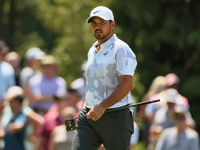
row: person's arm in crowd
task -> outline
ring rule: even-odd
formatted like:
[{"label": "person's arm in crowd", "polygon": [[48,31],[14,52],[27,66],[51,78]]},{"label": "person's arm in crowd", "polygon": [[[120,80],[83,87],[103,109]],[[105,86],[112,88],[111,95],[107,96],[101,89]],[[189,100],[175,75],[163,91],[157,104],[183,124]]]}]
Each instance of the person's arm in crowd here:
[{"label": "person's arm in crowd", "polygon": [[17,133],[21,131],[23,129],[24,125],[24,124],[20,122],[15,122],[17,123],[10,123],[9,126],[9,132],[12,133]]},{"label": "person's arm in crowd", "polygon": [[16,122],[10,122],[8,129],[8,132],[13,133],[17,133],[21,131],[24,127],[27,122],[27,118],[26,115],[22,114],[24,115],[20,115],[15,121]]},{"label": "person's arm in crowd", "polygon": [[3,112],[4,112],[2,108],[0,118],[0,139],[4,138],[5,134],[5,131],[1,123],[2,121]]},{"label": "person's arm in crowd", "polygon": [[0,109],[1,111],[4,107],[4,100],[2,99],[0,99]]},{"label": "person's arm in crowd", "polygon": [[34,97],[31,93],[29,84],[27,83],[23,85],[22,88],[23,88],[25,97],[27,97],[31,103],[32,100],[33,102],[35,98]]},{"label": "person's arm in crowd", "polygon": [[56,129],[57,128],[53,129],[50,135],[49,144],[48,148],[49,146],[49,150],[54,150],[54,140],[53,140],[56,134]]},{"label": "person's arm in crowd", "polygon": [[43,131],[44,131],[46,127],[44,126],[46,126],[44,122],[41,126],[40,124],[38,131],[37,129],[37,140],[35,144],[34,150],[44,150],[44,145],[43,144],[45,141],[45,139],[43,135]]},{"label": "person's arm in crowd", "polygon": [[121,75],[123,76],[119,76],[119,79],[120,83],[116,88],[111,95],[104,100],[98,105],[90,109],[90,110],[87,115],[87,117],[91,119],[94,118],[95,118],[95,121],[99,119],[102,116],[106,109],[118,102],[126,96],[132,89],[133,85],[132,86],[133,80],[133,76],[129,75]]},{"label": "person's arm in crowd", "polygon": [[37,136],[38,138],[37,132],[39,128],[42,124],[44,124],[45,121],[43,117],[37,113],[33,111],[31,111],[27,114],[28,122],[28,123],[32,124],[34,128],[34,130],[32,134],[31,136],[30,134],[29,140],[34,143],[37,141]]},{"label": "person's arm in crowd", "polygon": [[43,136],[40,136],[40,138],[39,136],[35,145],[34,150],[44,150],[43,144],[41,144],[45,142],[45,140]]},{"label": "person's arm in crowd", "polygon": [[43,95],[39,92],[34,94],[35,95],[31,94],[30,87],[28,84],[25,84],[23,88],[24,88],[24,93],[27,98],[31,101],[45,102],[46,101],[53,101],[54,100],[53,96],[41,96]]},{"label": "person's arm in crowd", "polygon": [[157,143],[155,149],[155,150],[159,150],[166,149],[165,145],[165,141],[164,143],[166,137],[166,133],[164,130],[161,134],[160,138]]}]

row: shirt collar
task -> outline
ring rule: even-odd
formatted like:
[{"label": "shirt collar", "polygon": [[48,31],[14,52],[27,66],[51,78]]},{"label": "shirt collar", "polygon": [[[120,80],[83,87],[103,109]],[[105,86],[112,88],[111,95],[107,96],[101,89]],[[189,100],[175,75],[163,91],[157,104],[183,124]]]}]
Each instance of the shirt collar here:
[{"label": "shirt collar", "polygon": [[[113,36],[105,42],[104,41],[103,45],[107,46],[107,47],[113,43],[114,43],[114,42],[117,38],[116,34],[113,34]],[[96,41],[93,45],[95,48],[97,45],[98,41]]]}]

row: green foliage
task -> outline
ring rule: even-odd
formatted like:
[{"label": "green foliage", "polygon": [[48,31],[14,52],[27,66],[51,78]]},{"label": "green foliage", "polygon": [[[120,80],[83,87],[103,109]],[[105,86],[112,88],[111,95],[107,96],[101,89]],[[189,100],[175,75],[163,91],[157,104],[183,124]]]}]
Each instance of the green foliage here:
[{"label": "green foliage", "polygon": [[146,150],[147,149],[144,143],[142,142],[138,142],[134,147],[132,150]]}]

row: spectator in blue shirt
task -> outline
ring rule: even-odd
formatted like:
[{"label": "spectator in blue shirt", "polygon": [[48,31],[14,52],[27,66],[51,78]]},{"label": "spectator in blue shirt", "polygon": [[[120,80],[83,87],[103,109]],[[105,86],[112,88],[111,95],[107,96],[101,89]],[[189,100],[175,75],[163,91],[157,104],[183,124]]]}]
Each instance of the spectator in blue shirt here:
[{"label": "spectator in blue shirt", "polygon": [[10,150],[14,149],[19,150],[25,150],[24,146],[25,130],[27,122],[27,118],[25,114],[23,113],[21,107],[22,109],[23,95],[23,91],[20,87],[16,86],[11,86],[13,87],[10,87],[5,95],[6,102],[9,104],[12,112],[12,118],[3,126],[2,127],[0,131],[0,138],[3,138],[5,143],[4,148],[4,150]]}]

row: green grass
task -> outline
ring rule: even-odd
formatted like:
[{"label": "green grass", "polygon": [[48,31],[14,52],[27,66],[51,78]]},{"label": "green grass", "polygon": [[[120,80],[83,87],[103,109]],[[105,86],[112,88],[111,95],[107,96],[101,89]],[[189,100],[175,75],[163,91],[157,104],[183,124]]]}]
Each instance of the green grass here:
[{"label": "green grass", "polygon": [[145,146],[144,142],[139,141],[137,144],[138,145],[134,145],[136,146],[131,150],[147,150],[147,148]]}]

